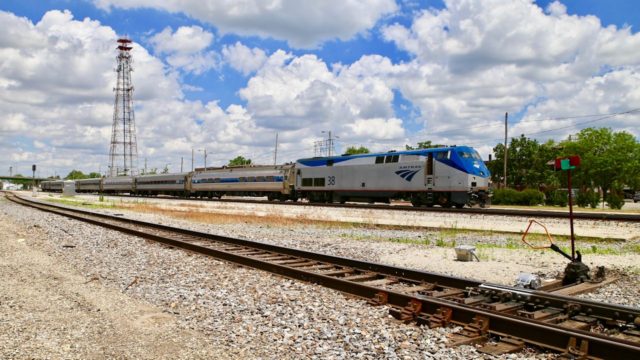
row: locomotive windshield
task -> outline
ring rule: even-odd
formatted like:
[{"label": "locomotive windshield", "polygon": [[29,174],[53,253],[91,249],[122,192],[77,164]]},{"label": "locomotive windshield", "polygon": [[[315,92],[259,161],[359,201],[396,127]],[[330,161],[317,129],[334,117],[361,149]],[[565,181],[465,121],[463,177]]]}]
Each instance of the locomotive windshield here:
[{"label": "locomotive windshield", "polygon": [[482,161],[482,159],[479,154],[475,151],[471,152],[467,151],[458,151],[458,154],[461,158],[466,159],[472,159]]}]

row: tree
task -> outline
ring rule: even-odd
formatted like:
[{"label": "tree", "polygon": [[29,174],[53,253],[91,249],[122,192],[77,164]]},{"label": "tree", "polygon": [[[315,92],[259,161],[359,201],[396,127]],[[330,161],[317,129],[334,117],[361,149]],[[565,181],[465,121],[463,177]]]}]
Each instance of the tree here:
[{"label": "tree", "polygon": [[575,141],[567,140],[561,143],[563,156],[577,155],[581,156],[581,165],[574,172],[574,181],[578,186],[589,187],[598,187],[602,190],[603,196],[606,200],[608,193],[612,190],[619,192],[625,184],[637,184],[640,171],[640,162],[636,156],[640,154],[640,145],[632,135],[624,131],[615,133],[609,128],[587,128],[579,132]]},{"label": "tree", "polygon": [[100,173],[96,172],[92,172],[88,174],[88,178],[100,178],[103,176]]},{"label": "tree", "polygon": [[[507,173],[507,186],[513,187],[521,189],[526,188],[532,188],[536,189],[549,186],[554,187],[558,182],[552,168],[546,164],[551,160],[555,159],[559,151],[555,143],[551,140],[544,144],[539,144],[537,140],[533,140],[521,135],[520,137],[511,139],[508,150]],[[493,150],[495,156],[495,160],[488,163],[488,167],[492,174],[492,182],[501,183],[504,172],[504,144],[497,144]]]},{"label": "tree", "polygon": [[405,145],[405,150],[409,150],[430,149],[431,148],[445,147],[447,145],[437,144],[432,144],[432,141],[428,140],[423,142],[418,142],[416,147],[414,147],[409,145]]},{"label": "tree", "polygon": [[64,178],[67,180],[72,180],[85,179],[88,177],[81,171],[77,170],[73,170]]},{"label": "tree", "polygon": [[250,165],[251,163],[251,159],[246,159],[242,156],[238,156],[235,158],[230,160],[228,164],[228,166],[235,166]]},{"label": "tree", "polygon": [[345,154],[351,155],[356,154],[366,154],[370,153],[370,150],[367,148],[363,146],[358,147],[352,146],[351,146],[347,148]]}]

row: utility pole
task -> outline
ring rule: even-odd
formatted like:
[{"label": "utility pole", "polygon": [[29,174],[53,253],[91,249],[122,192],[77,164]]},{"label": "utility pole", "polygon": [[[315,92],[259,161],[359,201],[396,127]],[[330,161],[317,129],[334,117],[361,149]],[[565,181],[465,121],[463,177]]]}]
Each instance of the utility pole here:
[{"label": "utility pole", "polygon": [[331,131],[328,131],[328,156],[331,157],[332,155],[332,149],[333,145],[332,142],[332,138]]},{"label": "utility pole", "polygon": [[277,165],[277,160],[278,142],[278,133],[276,133],[275,143],[274,160],[274,166]]},{"label": "utility pole", "polygon": [[33,176],[32,177],[33,180],[32,189],[33,196],[37,195],[36,194],[36,184],[35,180],[36,166],[37,165],[33,164],[32,167]]},{"label": "utility pole", "polygon": [[183,170],[183,160],[184,160],[182,156],[181,158],[181,164],[180,171],[182,174]]},{"label": "utility pole", "polygon": [[191,166],[192,164],[191,169],[192,173],[194,170],[194,150],[192,147]]},{"label": "utility pole", "polygon": [[207,166],[207,151],[205,147],[204,152],[204,168],[206,172]]},{"label": "utility pole", "polygon": [[10,166],[10,177],[14,176],[12,175],[13,171],[13,166]]},{"label": "utility pole", "polygon": [[507,142],[508,134],[507,130],[508,126],[508,112],[506,112],[505,115],[505,127],[504,148],[504,169],[503,174],[504,180],[503,185],[506,190],[507,184],[507,177],[508,147]]},{"label": "utility pole", "polygon": [[148,173],[147,172],[147,159],[145,156],[144,163],[144,174]]}]

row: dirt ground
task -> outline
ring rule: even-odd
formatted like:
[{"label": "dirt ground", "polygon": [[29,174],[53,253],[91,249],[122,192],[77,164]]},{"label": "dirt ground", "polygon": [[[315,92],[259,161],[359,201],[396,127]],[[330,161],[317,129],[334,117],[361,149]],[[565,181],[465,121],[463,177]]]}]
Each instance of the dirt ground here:
[{"label": "dirt ground", "polygon": [[180,330],[172,314],[165,313],[153,306],[129,297],[123,292],[101,286],[100,279],[84,276],[46,253],[46,245],[42,243],[43,234],[36,228],[25,229],[19,224],[12,223],[5,217],[0,217],[0,358],[6,359],[61,358],[143,358],[147,359],[170,358],[226,358],[208,344],[203,335],[196,332]]}]

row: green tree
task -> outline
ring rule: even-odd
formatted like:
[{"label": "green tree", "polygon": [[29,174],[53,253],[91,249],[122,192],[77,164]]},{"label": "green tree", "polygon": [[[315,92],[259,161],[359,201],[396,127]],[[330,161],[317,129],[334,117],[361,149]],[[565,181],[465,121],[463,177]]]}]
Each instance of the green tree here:
[{"label": "green tree", "polygon": [[[535,140],[526,137],[522,134],[520,137],[511,139],[508,149],[507,170],[507,186],[519,188],[533,188],[535,189],[558,183],[552,167],[546,165],[549,161],[555,159],[559,151],[555,143],[551,140],[544,144],[540,144]],[[504,144],[497,144],[493,150],[496,159],[487,164],[492,174],[492,181],[501,183],[504,172]]]},{"label": "green tree", "polygon": [[620,132],[614,132],[609,128],[587,128],[579,132],[575,141],[567,140],[561,143],[563,156],[577,155],[581,156],[581,165],[574,172],[574,178],[577,186],[588,187],[599,187],[602,191],[605,200],[613,189],[614,193],[620,192],[624,184],[637,184],[640,171],[640,162],[637,157],[640,153],[639,144],[633,135],[624,131]]},{"label": "green tree", "polygon": [[228,164],[228,166],[235,166],[250,165],[251,163],[251,159],[246,159],[242,156],[238,156],[235,158],[230,160]]},{"label": "green tree", "polygon": [[103,176],[100,173],[96,172],[92,172],[88,174],[88,178],[100,178]]},{"label": "green tree", "polygon": [[352,146],[351,146],[347,148],[345,154],[351,155],[356,154],[366,154],[370,153],[370,150],[367,148],[363,146],[358,147]]},{"label": "green tree", "polygon": [[444,147],[447,145],[437,144],[432,144],[432,141],[428,140],[423,142],[418,142],[416,146],[405,145],[405,149],[408,150],[413,150],[426,149],[433,148]]},{"label": "green tree", "polygon": [[66,180],[70,180],[85,179],[87,178],[87,174],[86,176],[82,171],[78,170],[72,170],[65,178]]}]

